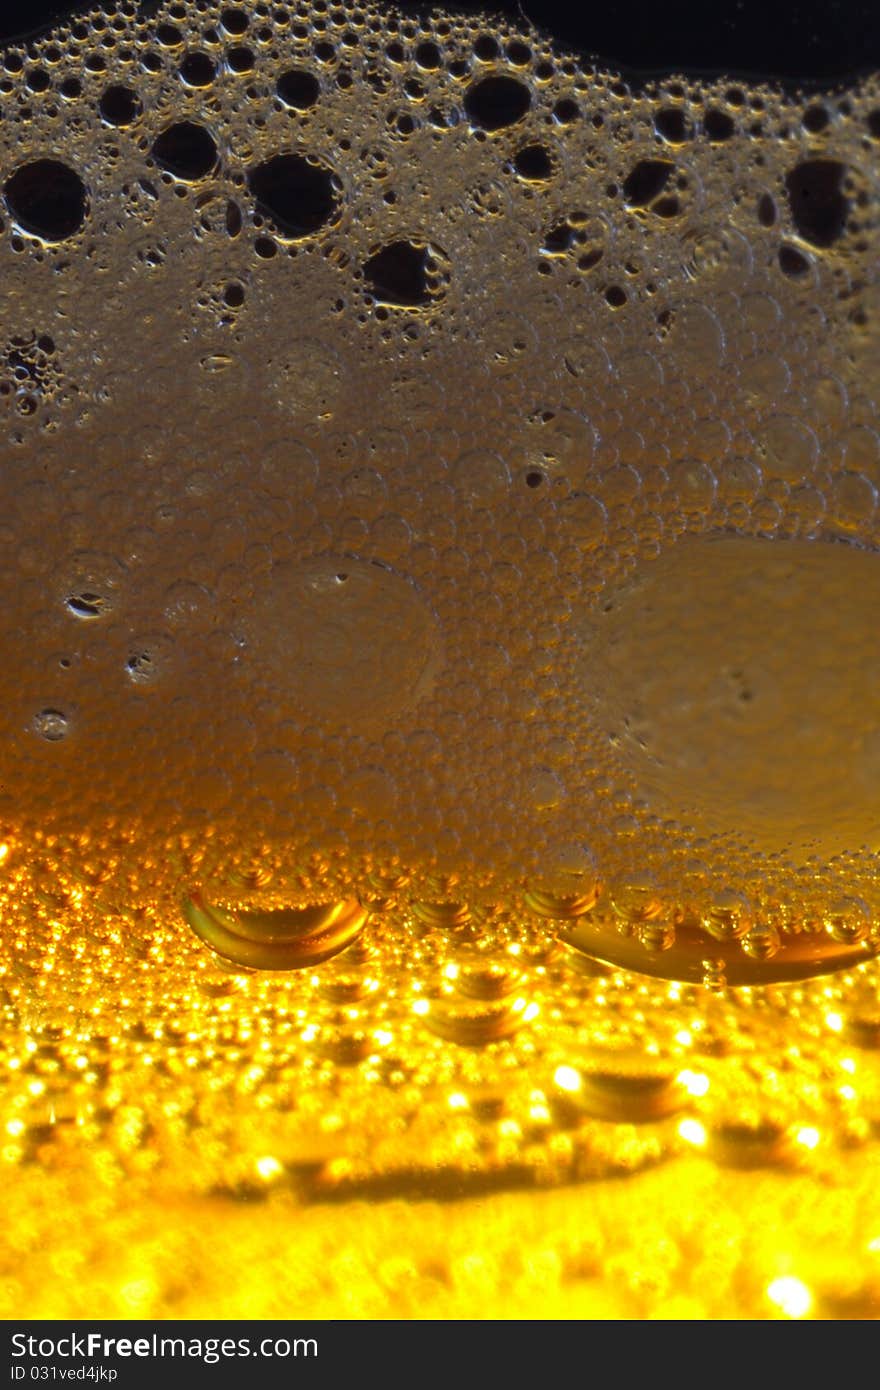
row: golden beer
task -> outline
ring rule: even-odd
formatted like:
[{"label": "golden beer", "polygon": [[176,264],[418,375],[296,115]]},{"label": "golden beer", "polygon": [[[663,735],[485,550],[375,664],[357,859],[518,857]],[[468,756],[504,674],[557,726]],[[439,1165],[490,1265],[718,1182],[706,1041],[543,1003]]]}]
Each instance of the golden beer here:
[{"label": "golden beer", "polygon": [[93,12],[6,56],[0,75],[0,470],[3,583],[0,1002],[8,1242],[0,1308],[41,1317],[282,1317],[294,1306],[320,1317],[872,1317],[880,1286],[878,948],[880,944],[880,600],[877,78],[819,99],[756,83],[659,77],[637,89],[526,27],[449,13],[414,20],[383,6],[191,2],[141,18],[133,5]]}]

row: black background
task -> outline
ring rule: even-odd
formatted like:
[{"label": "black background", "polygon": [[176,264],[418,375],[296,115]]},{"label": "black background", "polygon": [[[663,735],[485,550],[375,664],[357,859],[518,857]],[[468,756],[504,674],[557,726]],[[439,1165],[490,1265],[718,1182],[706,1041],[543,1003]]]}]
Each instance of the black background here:
[{"label": "black background", "polygon": [[[466,0],[444,8],[526,16],[566,45],[600,58],[615,67],[636,71],[696,71],[774,76],[797,85],[833,85],[863,70],[880,68],[880,5],[877,0],[675,0],[561,0],[523,0],[519,3],[482,5]],[[46,27],[88,6],[64,4],[59,0],[6,0],[0,7],[0,43]],[[421,0],[405,0],[397,7],[417,13],[432,8]],[[145,14],[156,8],[156,0],[147,0],[139,6]]]}]

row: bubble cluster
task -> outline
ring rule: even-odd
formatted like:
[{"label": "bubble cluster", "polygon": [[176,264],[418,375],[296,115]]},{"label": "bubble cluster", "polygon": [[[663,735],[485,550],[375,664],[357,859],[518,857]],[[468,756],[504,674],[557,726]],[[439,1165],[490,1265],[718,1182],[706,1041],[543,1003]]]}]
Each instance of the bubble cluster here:
[{"label": "bubble cluster", "polygon": [[[369,898],[370,876],[393,864],[409,883],[398,910],[430,931],[462,928],[499,903],[602,959],[687,980],[783,979],[863,961],[880,945],[876,812],[879,426],[876,77],[828,95],[694,77],[627,82],[529,28],[436,12],[416,19],[373,5],[219,5],[193,0],[143,16],[132,3],[94,12],[6,55],[0,74],[0,472],[3,581],[0,815],[19,833],[71,844],[88,824],[94,857],[122,873],[112,827],[127,824],[156,866],[153,888],[223,934],[248,919]],[[467,1031],[473,1000],[438,998],[428,1012],[438,1031]],[[251,887],[232,866],[270,855],[271,879]]]},{"label": "bubble cluster", "polygon": [[[361,1270],[350,1310],[412,1316],[448,1296],[461,1311],[471,1293],[459,1266],[459,1226],[473,1207],[480,1221],[461,1246],[479,1264],[501,1248],[510,1271],[484,1270],[481,1310],[525,1297],[538,1252],[559,1266],[555,1306],[614,1297],[630,1317],[655,1313],[665,1297],[686,1295],[703,1314],[763,1316],[764,1291],[784,1268],[810,1288],[820,1316],[877,1314],[876,1119],[880,1102],[880,995],[872,964],[822,980],[724,991],[717,980],[681,985],[602,966],[573,939],[601,907],[585,908],[562,940],[548,918],[462,905],[451,877],[433,878],[416,904],[408,875],[390,860],[374,865],[361,897],[297,909],[226,910],[195,894],[188,901],[189,937],[141,885],[160,866],[150,858],[131,869],[135,839],[124,825],[114,847],[131,878],[127,902],[85,829],[62,867],[56,843],[1,842],[0,909],[10,926],[0,943],[0,1161],[12,1177],[6,1211],[11,1244],[34,1243],[32,1259],[9,1258],[0,1304],[73,1316],[100,1300],[113,1311],[279,1310],[291,1287],[279,1277],[295,1230],[299,1254],[289,1278],[302,1301],[332,1312],[354,1263]],[[753,905],[733,889],[717,891],[706,912],[713,953],[755,930]],[[658,883],[635,872],[614,894],[613,916],[651,930],[665,921]],[[225,874],[240,894],[267,901],[283,862],[241,847]],[[387,1259],[418,1212],[428,1215],[407,1240],[413,1259],[430,1260],[437,1284],[388,1290]],[[868,921],[865,903],[839,899],[828,911],[833,930]],[[196,873],[205,838],[165,847],[180,873]],[[59,1257],[82,1269],[77,1281],[49,1277]],[[721,1262],[715,1235],[703,1256],[707,1228],[726,1231]],[[587,867],[573,849],[566,857],[569,874]]]}]

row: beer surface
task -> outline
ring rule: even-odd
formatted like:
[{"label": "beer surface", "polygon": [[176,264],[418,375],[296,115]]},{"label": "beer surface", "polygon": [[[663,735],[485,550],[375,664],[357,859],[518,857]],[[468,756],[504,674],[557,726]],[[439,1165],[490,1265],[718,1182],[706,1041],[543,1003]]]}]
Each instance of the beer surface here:
[{"label": "beer surface", "polygon": [[[134,5],[87,13],[0,61],[0,718],[4,917],[0,959],[10,1072],[9,1162],[74,1151],[83,1136],[131,1173],[178,1172],[193,1128],[210,1136],[192,1190],[241,1194],[279,1184],[314,1201],[477,1177],[488,1186],[606,1177],[704,1147],[721,1166],[784,1165],[829,1129],[841,1145],[871,1132],[879,1078],[859,1089],[827,1059],[876,1051],[880,820],[880,420],[880,82],[872,75],[829,93],[675,76],[633,86],[530,29],[453,13],[409,19],[383,5],[217,5],[198,0],[139,18]],[[787,1060],[770,1090],[745,1061],[755,1050]],[[836,982],[771,988],[836,970]]]}]

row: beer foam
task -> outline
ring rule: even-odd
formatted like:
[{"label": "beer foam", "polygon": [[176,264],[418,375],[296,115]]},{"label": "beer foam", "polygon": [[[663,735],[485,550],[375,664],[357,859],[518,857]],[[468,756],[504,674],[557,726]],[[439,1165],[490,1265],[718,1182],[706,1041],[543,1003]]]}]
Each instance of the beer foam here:
[{"label": "beer foam", "polygon": [[[4,56],[0,76],[0,487],[2,494],[1,814],[14,834],[72,846],[86,825],[94,857],[114,863],[150,846],[153,892],[232,894],[231,864],[268,852],[276,860],[270,906],[348,897],[374,872],[405,868],[416,902],[445,905],[532,894],[551,918],[598,899],[589,877],[621,896],[648,872],[669,915],[745,888],[758,916],[781,901],[800,922],[842,899],[876,906],[879,833],[868,786],[880,739],[871,638],[880,524],[880,285],[877,202],[880,83],[873,75],[826,94],[682,75],[632,85],[527,26],[436,11],[418,20],[376,5],[221,5],[195,0],[140,17],[133,3],[91,12]],[[788,619],[770,632],[761,600],[738,597],[774,543],[780,560],[810,552],[794,585],[797,670],[787,664]],[[750,706],[754,784],[742,785],[736,679],[752,662],[777,676]],[[806,757],[800,689],[809,691],[811,773],[789,779],[775,749]],[[206,849],[196,868],[161,847],[201,839]],[[735,716],[714,718],[711,692],[726,679]],[[859,707],[858,746],[847,744],[840,711]],[[780,785],[754,813],[763,764]],[[655,693],[649,738],[634,728]],[[670,942],[645,930],[646,959]],[[739,556],[723,583],[712,561]],[[678,597],[693,586],[689,631]],[[784,574],[770,596],[784,607]]]}]

